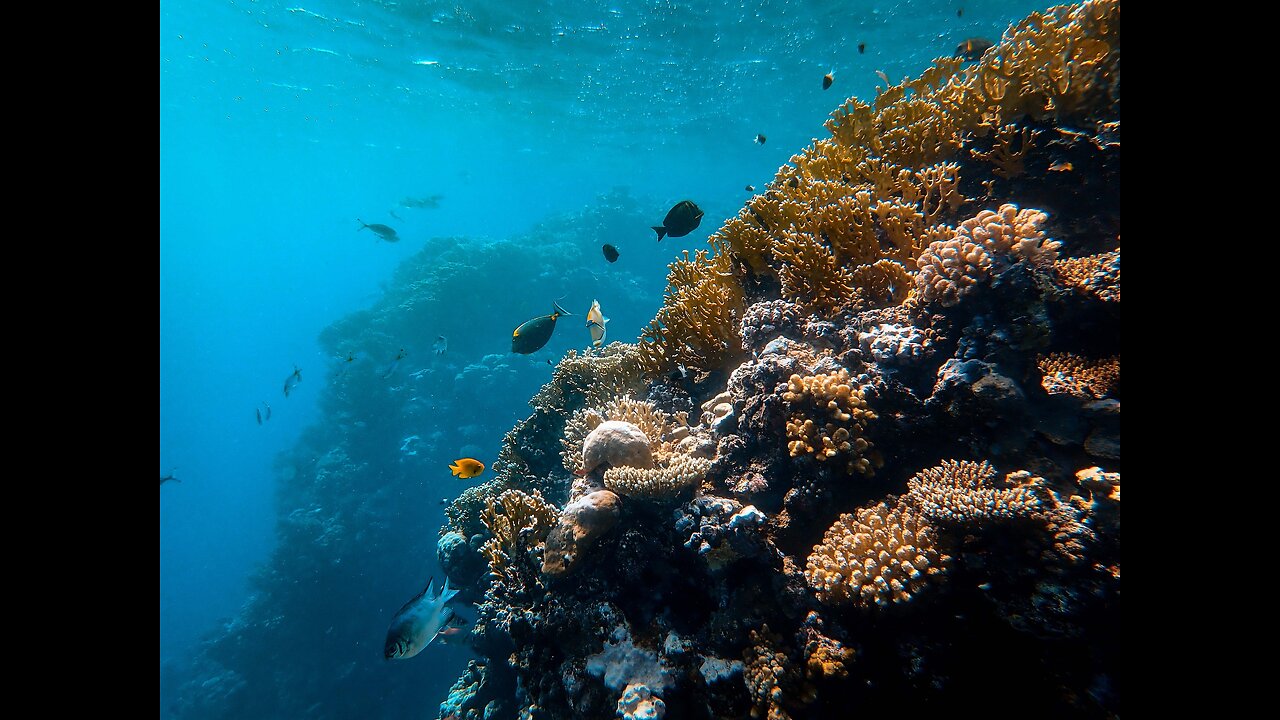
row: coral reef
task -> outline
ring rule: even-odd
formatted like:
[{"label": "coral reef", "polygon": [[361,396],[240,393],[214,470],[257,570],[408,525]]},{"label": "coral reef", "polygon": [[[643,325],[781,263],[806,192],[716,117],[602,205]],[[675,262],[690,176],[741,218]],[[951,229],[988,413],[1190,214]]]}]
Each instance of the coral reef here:
[{"label": "coral reef", "polygon": [[921,509],[923,515],[931,521],[952,524],[1031,516],[1039,510],[1039,499],[1026,487],[1000,487],[995,480],[997,473],[990,463],[947,460],[938,466],[921,471],[908,481],[910,500]]},{"label": "coral reef", "polygon": [[1038,365],[1043,376],[1041,382],[1045,391],[1051,394],[1065,394],[1084,399],[1100,399],[1114,395],[1120,387],[1120,361],[1118,356],[1096,360],[1092,360],[1070,353],[1052,353],[1039,358]]}]

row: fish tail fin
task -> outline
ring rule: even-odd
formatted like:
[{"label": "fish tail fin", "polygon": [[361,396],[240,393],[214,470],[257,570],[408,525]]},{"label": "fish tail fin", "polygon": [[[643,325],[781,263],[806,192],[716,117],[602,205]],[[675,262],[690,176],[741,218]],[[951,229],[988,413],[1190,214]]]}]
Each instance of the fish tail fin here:
[{"label": "fish tail fin", "polygon": [[573,314],[565,310],[559,306],[558,302],[553,300],[553,305],[554,311],[560,315],[565,316],[572,316]]},{"label": "fish tail fin", "polygon": [[667,232],[665,227],[655,226],[650,226],[657,234],[657,239],[659,242],[666,236]]},{"label": "fish tail fin", "polygon": [[443,605],[447,603],[460,592],[460,589],[454,588],[450,588],[448,578],[446,575],[445,581],[440,594],[440,604]]},{"label": "fish tail fin", "polygon": [[357,218],[357,221],[363,226],[357,230],[360,231],[370,226],[364,223],[361,219]]}]

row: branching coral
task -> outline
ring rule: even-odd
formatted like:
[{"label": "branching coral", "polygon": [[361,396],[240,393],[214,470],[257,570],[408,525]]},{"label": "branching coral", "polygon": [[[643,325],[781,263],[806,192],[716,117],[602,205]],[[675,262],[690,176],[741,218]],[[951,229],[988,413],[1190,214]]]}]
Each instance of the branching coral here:
[{"label": "branching coral", "polygon": [[996,211],[985,210],[960,224],[952,238],[933,242],[917,261],[919,269],[915,279],[916,288],[925,302],[937,302],[946,307],[953,306],[974,286],[1018,260],[1025,260],[1036,265],[1047,265],[1055,260],[1059,243],[1046,238],[1041,228],[1048,215],[1038,210],[1030,209],[1019,210],[1014,204],[1004,204]]},{"label": "branching coral", "polygon": [[1053,353],[1039,358],[1038,365],[1043,375],[1041,383],[1048,394],[1067,394],[1084,399],[1099,399],[1113,395],[1120,387],[1120,356],[1093,360],[1069,353]]},{"label": "branching coral", "polygon": [[[1026,471],[1011,473],[1006,479],[1039,495],[1042,509],[1038,516],[1052,539],[1051,549],[1046,553],[1046,560],[1065,565],[1079,565],[1086,560],[1097,543],[1099,530],[1111,530],[1099,519],[1107,518],[1118,534],[1120,494],[1120,474],[1106,472],[1097,466],[1084,469],[1076,473],[1076,487],[1081,491],[1068,493],[1056,490],[1045,480]],[[1106,570],[1112,575],[1119,578],[1118,560],[1115,566]]]},{"label": "branching coral", "polygon": [[1059,259],[1054,266],[1058,275],[1065,284],[1106,302],[1120,302],[1120,250],[1079,258]]},{"label": "branching coral", "polygon": [[821,544],[817,545],[807,561],[805,578],[820,600],[831,605],[851,603],[866,606],[908,602],[948,566],[951,557],[939,550],[937,530],[909,502],[899,502],[892,505],[882,502],[851,514],[844,514],[828,529]]},{"label": "branching coral", "polygon": [[1012,124],[1000,127],[996,132],[991,150],[984,152],[973,149],[969,151],[974,157],[991,162],[995,167],[993,173],[1005,179],[1011,179],[1023,174],[1026,155],[1034,143],[1035,131],[1025,127],[1021,128]]},{"label": "branching coral", "polygon": [[945,460],[938,466],[921,471],[909,480],[908,500],[914,503],[929,520],[947,523],[966,523],[1003,518],[1029,517],[1040,510],[1040,501],[1036,494],[1025,486],[1001,487],[996,482],[997,472],[988,462]]},{"label": "branching coral", "polygon": [[738,354],[741,343],[739,323],[745,304],[743,288],[736,278],[734,260],[724,249],[713,245],[713,253],[699,250],[692,261],[685,251],[684,258],[671,263],[663,305],[650,325],[642,332],[639,347],[640,363],[645,372],[656,374],[672,371],[680,364],[691,368],[717,368]]},{"label": "branching coral", "polygon": [[792,375],[782,398],[791,406],[792,412],[787,424],[788,446],[791,456],[812,455],[821,462],[843,455],[849,457],[849,469],[869,476],[874,474],[872,462],[867,456],[872,444],[864,437],[867,424],[877,416],[869,408],[860,389],[853,388],[847,369],[841,368],[835,372],[810,376]]},{"label": "branching coral", "polygon": [[627,467],[611,468],[604,473],[604,483],[606,487],[626,497],[654,501],[676,500],[681,491],[698,483],[705,475],[711,464],[709,460],[685,455],[678,455],[668,464],[662,467],[646,469]]}]

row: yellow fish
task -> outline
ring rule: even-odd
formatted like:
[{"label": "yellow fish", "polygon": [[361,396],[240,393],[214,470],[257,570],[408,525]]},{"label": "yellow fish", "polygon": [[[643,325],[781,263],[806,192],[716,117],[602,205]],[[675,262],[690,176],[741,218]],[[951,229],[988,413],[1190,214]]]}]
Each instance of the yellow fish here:
[{"label": "yellow fish", "polygon": [[484,464],[472,458],[462,458],[449,465],[453,475],[464,479],[468,479],[479,476],[486,469]]},{"label": "yellow fish", "polygon": [[603,343],[606,331],[605,326],[609,320],[603,316],[598,301],[593,299],[593,303],[586,316],[587,321],[586,324],[589,330],[595,347],[600,347]]}]

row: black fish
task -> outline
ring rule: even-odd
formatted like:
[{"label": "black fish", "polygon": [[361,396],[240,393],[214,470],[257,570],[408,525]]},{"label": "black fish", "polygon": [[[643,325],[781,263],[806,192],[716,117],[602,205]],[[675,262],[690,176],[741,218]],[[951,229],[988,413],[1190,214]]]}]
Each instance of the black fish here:
[{"label": "black fish", "polygon": [[371,230],[383,240],[390,242],[395,242],[399,241],[399,237],[394,229],[386,225],[374,223],[375,224],[367,224],[358,218],[358,222],[363,226],[360,230],[367,228]]},{"label": "black fish", "polygon": [[985,52],[993,46],[992,42],[983,38],[970,38],[961,43],[957,48],[953,57],[969,60],[979,60]]},{"label": "black fish", "polygon": [[959,7],[957,11],[957,16],[958,18],[963,16],[963,7]]},{"label": "black fish", "polygon": [[833,75],[833,71],[824,75],[822,82],[822,86],[824,90],[828,89],[832,86],[834,78]]},{"label": "black fish", "polygon": [[162,485],[166,482],[170,481],[177,482],[182,482],[178,479],[174,475],[172,470],[168,475],[160,477],[160,485]]},{"label": "black fish", "polygon": [[556,321],[560,316],[572,315],[561,308],[557,303],[553,302],[553,313],[526,321],[515,329],[512,336],[512,351],[519,354],[530,354],[542,348],[549,340],[555,327]]},{"label": "black fish", "polygon": [[858,50],[859,54],[864,54],[865,52],[866,47],[866,43],[861,41],[858,45]]},{"label": "black fish", "polygon": [[619,258],[619,252],[612,244],[603,244],[602,251],[604,256],[608,262],[613,263]]},{"label": "black fish", "polygon": [[756,137],[755,142],[762,145],[766,143],[766,136],[762,134],[758,134]]},{"label": "black fish", "polygon": [[284,386],[284,394],[287,399],[290,393],[302,380],[299,367],[298,369],[296,365],[293,373],[287,377]]},{"label": "black fish", "polygon": [[753,185],[748,184],[744,187],[745,191],[750,192],[754,192],[755,189]]},{"label": "black fish", "polygon": [[657,233],[657,240],[661,241],[665,236],[676,237],[683,237],[698,227],[704,213],[691,200],[684,200],[673,206],[664,219],[661,227],[655,226],[651,228]]}]

